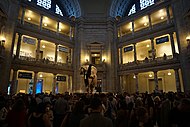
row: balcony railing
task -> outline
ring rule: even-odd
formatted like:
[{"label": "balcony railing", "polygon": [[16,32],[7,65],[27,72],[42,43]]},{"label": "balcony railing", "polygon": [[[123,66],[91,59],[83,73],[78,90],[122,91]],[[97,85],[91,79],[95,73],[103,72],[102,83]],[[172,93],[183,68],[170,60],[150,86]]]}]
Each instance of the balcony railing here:
[{"label": "balcony railing", "polygon": [[145,66],[150,67],[148,66],[152,67],[154,65],[163,65],[168,64],[173,62],[171,61],[178,60],[178,58],[173,58],[173,56],[171,55],[164,57],[158,57],[153,60],[153,59],[138,60],[135,62],[136,61],[126,63],[124,64],[120,64],[119,68],[120,70],[124,70],[129,68],[131,67],[135,68],[136,67],[142,67],[140,66],[144,67]]},{"label": "balcony railing", "polygon": [[35,65],[38,66],[47,66],[51,68],[51,67],[54,68],[59,68],[72,69],[72,67],[71,63],[65,63],[57,62],[57,63],[53,61],[51,61],[47,59],[41,59],[37,60],[36,58],[24,56],[19,56],[19,58],[16,58],[14,55],[13,57],[13,61],[19,64],[29,65],[30,67],[30,65],[35,66]]}]

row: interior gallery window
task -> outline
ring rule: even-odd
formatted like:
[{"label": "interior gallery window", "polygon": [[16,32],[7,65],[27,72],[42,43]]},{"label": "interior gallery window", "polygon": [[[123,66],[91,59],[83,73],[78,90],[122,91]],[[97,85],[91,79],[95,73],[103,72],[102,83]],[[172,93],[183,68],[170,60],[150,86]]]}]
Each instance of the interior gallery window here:
[{"label": "interior gallery window", "polygon": [[37,5],[42,7],[46,9],[50,9],[51,7],[51,0],[37,0]]}]

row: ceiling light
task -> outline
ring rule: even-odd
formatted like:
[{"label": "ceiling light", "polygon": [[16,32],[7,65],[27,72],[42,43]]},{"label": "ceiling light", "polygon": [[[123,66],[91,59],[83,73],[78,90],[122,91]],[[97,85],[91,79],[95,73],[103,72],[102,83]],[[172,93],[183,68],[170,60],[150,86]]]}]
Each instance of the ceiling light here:
[{"label": "ceiling light", "polygon": [[171,74],[171,72],[168,72],[168,76],[172,75]]},{"label": "ceiling light", "polygon": [[31,19],[29,16],[28,18],[29,22]]},{"label": "ceiling light", "polygon": [[145,23],[144,22],[144,26],[147,26],[149,24]]},{"label": "ceiling light", "polygon": [[42,48],[45,48],[45,45],[42,45]]},{"label": "ceiling light", "polygon": [[151,46],[148,44],[145,46],[148,48]]},{"label": "ceiling light", "polygon": [[45,24],[44,22],[44,26],[47,26],[46,22]]},{"label": "ceiling light", "polygon": [[188,42],[190,40],[190,36],[187,36],[186,39]]},{"label": "ceiling light", "polygon": [[163,20],[165,18],[163,16],[159,18]]},{"label": "ceiling light", "polygon": [[152,74],[149,74],[149,77],[152,77]]}]

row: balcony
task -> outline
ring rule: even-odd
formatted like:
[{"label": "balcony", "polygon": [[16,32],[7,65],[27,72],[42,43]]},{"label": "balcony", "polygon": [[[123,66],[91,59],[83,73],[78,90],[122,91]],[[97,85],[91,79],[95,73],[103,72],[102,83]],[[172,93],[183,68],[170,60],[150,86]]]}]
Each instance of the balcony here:
[{"label": "balcony", "polygon": [[18,32],[20,32],[24,34],[24,33],[28,33],[32,36],[36,37],[36,36],[38,37],[43,36],[45,36],[40,38],[46,38],[48,37],[52,39],[52,38],[63,41],[68,42],[72,42],[72,39],[74,38],[72,38],[66,34],[56,33],[58,32],[53,31],[48,29],[42,28],[42,30],[40,30],[40,26],[38,25],[27,22],[24,22],[24,25],[20,24],[20,20],[17,21],[17,26]]},{"label": "balcony", "polygon": [[152,33],[153,36],[158,36],[156,35],[155,34],[155,33],[159,35],[168,33],[168,31],[170,31],[174,29],[174,24],[172,19],[170,24],[167,23],[167,21],[163,22],[153,25],[151,29],[147,28],[142,29],[134,32],[134,35],[132,35],[132,33],[125,34],[121,37],[119,39],[120,42],[124,42],[135,39],[140,38],[148,38],[145,36],[149,35],[149,37]]},{"label": "balcony", "polygon": [[37,59],[35,58],[23,56],[21,56],[18,58],[13,57],[13,60],[12,65],[18,68],[19,69],[27,69],[27,70],[29,69],[34,70],[36,69],[43,72],[44,70],[50,72],[69,71],[73,71],[72,65],[69,63],[61,63],[59,62],[55,63],[54,61],[50,61],[46,59],[35,60]]},{"label": "balcony", "polygon": [[157,69],[167,69],[175,67],[180,65],[180,62],[178,58],[179,57],[173,58],[173,56],[168,56],[164,57],[158,57],[153,60],[154,59],[138,60],[135,62],[131,62],[124,64],[119,65],[119,70],[117,71],[136,71],[134,70],[141,71],[145,71]]}]

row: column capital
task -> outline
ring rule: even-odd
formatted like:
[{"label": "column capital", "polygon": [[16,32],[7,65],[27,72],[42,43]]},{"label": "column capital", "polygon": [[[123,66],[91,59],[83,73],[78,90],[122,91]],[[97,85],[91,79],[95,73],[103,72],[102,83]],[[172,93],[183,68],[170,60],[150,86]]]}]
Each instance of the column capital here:
[{"label": "column capital", "polygon": [[18,35],[20,36],[24,35],[22,33],[18,32]]},{"label": "column capital", "polygon": [[174,32],[170,32],[169,35],[172,36],[173,36]]},{"label": "column capital", "polygon": [[138,75],[140,73],[135,73],[133,74]]},{"label": "column capital", "polygon": [[34,71],[33,70],[34,74],[38,74],[38,71]]}]

